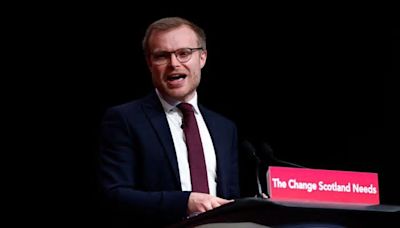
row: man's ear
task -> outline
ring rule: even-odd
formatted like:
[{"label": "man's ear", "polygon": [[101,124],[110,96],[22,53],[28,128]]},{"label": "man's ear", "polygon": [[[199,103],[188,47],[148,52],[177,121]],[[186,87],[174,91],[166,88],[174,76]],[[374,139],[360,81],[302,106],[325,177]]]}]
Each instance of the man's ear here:
[{"label": "man's ear", "polygon": [[148,55],[145,57],[146,61],[146,62],[150,72],[152,71],[152,63],[149,56]]},{"label": "man's ear", "polygon": [[201,50],[200,56],[200,60],[201,68],[203,68],[206,63],[207,57],[207,50]]}]

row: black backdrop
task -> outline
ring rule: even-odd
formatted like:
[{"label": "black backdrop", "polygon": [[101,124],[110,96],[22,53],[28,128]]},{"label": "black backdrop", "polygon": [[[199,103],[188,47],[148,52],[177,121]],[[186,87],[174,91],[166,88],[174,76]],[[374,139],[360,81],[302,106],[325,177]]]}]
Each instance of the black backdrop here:
[{"label": "black backdrop", "polygon": [[[85,217],[88,224],[99,220],[103,215],[103,208],[98,193],[96,174],[99,123],[106,108],[146,95],[152,88],[150,77],[141,51],[141,42],[146,25],[163,16],[183,16],[203,27],[207,34],[208,58],[199,90],[199,100],[206,106],[223,114],[237,123],[241,139],[249,139],[257,142],[268,141],[279,158],[313,168],[356,171],[375,172],[379,173],[381,201],[385,204],[400,204],[396,189],[398,140],[395,109],[398,103],[395,79],[399,71],[399,30],[392,27],[391,17],[383,12],[372,13],[357,9],[321,7],[317,12],[305,6],[277,7],[237,6],[218,10],[211,6],[152,8],[141,10],[137,8],[102,5],[86,6],[57,6],[52,11],[40,10],[29,14],[29,18],[21,19],[21,36],[16,37],[28,60],[24,70],[26,78],[20,85],[27,93],[23,95],[34,123],[28,134],[34,136],[39,131],[47,133],[34,142],[43,165],[39,165],[37,176],[45,177],[28,181],[28,185],[43,185],[43,195],[37,203],[45,200],[54,214],[63,216],[65,222]],[[242,169],[244,179],[242,185],[246,194],[252,194],[251,188],[255,186],[252,166],[243,161],[246,165]],[[244,161],[249,158],[242,154],[240,158]],[[35,77],[29,77],[31,71]]]}]

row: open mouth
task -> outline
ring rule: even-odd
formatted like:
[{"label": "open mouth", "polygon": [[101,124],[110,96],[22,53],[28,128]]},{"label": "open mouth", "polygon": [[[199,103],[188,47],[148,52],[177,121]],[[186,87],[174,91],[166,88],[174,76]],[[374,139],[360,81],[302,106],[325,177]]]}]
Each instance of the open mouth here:
[{"label": "open mouth", "polygon": [[186,75],[184,74],[173,74],[175,75],[171,75],[167,77],[167,80],[170,81],[174,81],[184,79],[186,78]]}]

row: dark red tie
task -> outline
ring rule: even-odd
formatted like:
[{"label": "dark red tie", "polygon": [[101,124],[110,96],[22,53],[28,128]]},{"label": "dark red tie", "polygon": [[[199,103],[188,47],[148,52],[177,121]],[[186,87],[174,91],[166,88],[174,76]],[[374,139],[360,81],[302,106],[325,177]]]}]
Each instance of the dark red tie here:
[{"label": "dark red tie", "polygon": [[177,106],[183,114],[183,130],[185,134],[187,147],[190,172],[191,177],[192,191],[196,192],[209,193],[207,174],[204,156],[202,144],[197,123],[195,117],[194,111],[192,105],[187,103],[181,103]]}]

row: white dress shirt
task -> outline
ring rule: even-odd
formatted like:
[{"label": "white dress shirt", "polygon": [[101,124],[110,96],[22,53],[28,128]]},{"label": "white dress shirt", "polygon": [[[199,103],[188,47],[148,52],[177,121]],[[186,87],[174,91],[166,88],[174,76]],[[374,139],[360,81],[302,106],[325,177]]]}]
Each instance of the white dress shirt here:
[{"label": "white dress shirt", "polygon": [[[179,173],[182,191],[190,191],[192,190],[187,148],[185,141],[185,137],[183,129],[181,128],[183,115],[180,110],[175,106],[181,102],[176,102],[172,105],[163,99],[157,90],[156,91],[158,96],[164,109],[167,118],[175,149],[178,163]],[[189,102],[194,108],[195,116],[199,129],[203,148],[207,171],[208,183],[210,195],[216,196],[216,158],[213,143],[209,132],[205,122],[199,110],[197,103],[197,92],[195,95]]]}]

